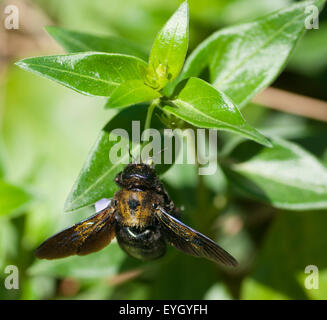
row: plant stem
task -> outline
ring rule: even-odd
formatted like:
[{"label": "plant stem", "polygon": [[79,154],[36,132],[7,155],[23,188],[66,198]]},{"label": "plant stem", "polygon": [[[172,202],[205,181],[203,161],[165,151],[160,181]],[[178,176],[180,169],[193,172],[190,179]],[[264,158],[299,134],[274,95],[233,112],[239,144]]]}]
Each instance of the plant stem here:
[{"label": "plant stem", "polygon": [[256,96],[253,100],[254,102],[262,105],[269,108],[279,110],[285,112],[302,116],[327,122],[327,103],[324,101],[290,92],[272,87],[268,87]]},{"label": "plant stem", "polygon": [[[159,99],[155,99],[150,105],[148,109],[146,118],[145,122],[144,131],[147,129],[149,129],[151,124],[152,115],[155,108],[158,104],[159,103]],[[149,138],[149,134],[145,133],[143,144],[143,147],[145,143],[148,142]]]}]

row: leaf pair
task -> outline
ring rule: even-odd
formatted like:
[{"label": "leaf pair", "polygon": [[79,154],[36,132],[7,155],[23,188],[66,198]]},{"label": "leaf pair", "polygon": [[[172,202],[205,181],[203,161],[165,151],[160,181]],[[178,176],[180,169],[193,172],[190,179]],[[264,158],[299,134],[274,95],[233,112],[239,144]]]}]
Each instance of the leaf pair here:
[{"label": "leaf pair", "polygon": [[[103,53],[97,52],[75,53],[66,55],[31,58],[20,61],[18,65],[26,69],[37,73],[60,83],[79,92],[90,95],[109,97],[106,108],[122,107],[142,102],[153,100],[162,96],[161,91],[169,81],[173,81],[179,74],[182,68],[188,48],[188,4],[184,2],[157,35],[151,51],[148,64],[139,58],[145,56],[132,44],[120,41],[115,38],[102,38],[64,30],[59,28],[48,28],[49,33],[63,45],[70,52],[90,50],[110,50],[116,53]],[[172,101],[176,108],[166,107],[166,111],[196,126],[201,127],[228,130],[238,133],[265,145],[269,145],[269,141],[244,121],[237,109],[225,95],[204,82],[197,79],[191,79],[184,89],[184,100]],[[126,54],[136,53],[137,58]],[[210,100],[206,99],[208,94],[212,95]],[[120,54],[117,46],[121,43]],[[203,114],[200,120],[198,114]],[[194,99],[196,96],[199,100]]]},{"label": "leaf pair", "polygon": [[72,54],[30,58],[21,61],[17,63],[20,67],[51,79],[78,92],[88,95],[110,97],[106,107],[122,107],[141,102],[148,101],[160,97],[159,91],[168,81],[176,78],[182,68],[187,50],[188,38],[188,7],[186,1],[167,23],[155,39],[149,59],[149,66],[143,59],[147,56],[137,46],[122,39],[112,37],[108,38],[93,36],[52,27],[48,28],[48,32]]},{"label": "leaf pair", "polygon": [[162,29],[157,35],[154,41],[149,58],[149,62],[144,72],[142,81],[138,80],[134,81],[128,81],[122,84],[113,94],[109,99],[106,105],[109,108],[126,106],[142,102],[153,100],[161,96],[160,90],[164,88],[168,82],[173,81],[179,74],[183,66],[188,47],[189,33],[189,29],[188,24],[189,20],[188,11],[188,5],[186,0],[178,9],[168,21]]},{"label": "leaf pair", "polygon": [[[165,113],[171,114],[197,127],[232,131],[266,146],[272,146],[268,139],[246,123],[236,106],[243,106],[260,90],[271,83],[280,72],[304,31],[305,8],[312,4],[322,7],[324,0],[314,0],[295,4],[250,23],[220,30],[205,41],[190,55],[182,69],[188,46],[188,4],[184,2],[159,33],[154,42],[149,58],[149,65],[143,59],[147,56],[136,45],[113,38],[104,38],[73,32],[58,28],[47,29],[71,54],[58,56],[42,57],[26,59],[18,63],[22,67],[52,79],[75,90],[86,94],[109,97],[106,107],[122,107],[160,98],[160,106]],[[66,210],[72,210],[111,195],[115,187],[112,182],[112,176],[121,169],[121,164],[115,165],[107,162],[107,152],[112,147],[107,140],[107,134],[103,130],[66,204]],[[126,119],[122,111],[115,117],[125,119],[121,124],[121,128],[127,128],[132,120],[141,119],[141,115],[145,117],[139,106],[135,106]],[[109,52],[91,52],[75,53],[88,50]],[[110,120],[106,128],[114,128]],[[201,76],[212,84],[197,78]],[[110,172],[103,177],[103,172]],[[208,72],[208,78],[204,77]]]},{"label": "leaf pair", "polygon": [[189,35],[189,17],[187,0],[178,9],[168,21],[163,28],[157,35],[152,47],[149,59],[149,67],[147,75],[147,81],[149,85],[159,90],[165,87],[168,82],[174,80],[179,74],[183,66],[188,47]]}]

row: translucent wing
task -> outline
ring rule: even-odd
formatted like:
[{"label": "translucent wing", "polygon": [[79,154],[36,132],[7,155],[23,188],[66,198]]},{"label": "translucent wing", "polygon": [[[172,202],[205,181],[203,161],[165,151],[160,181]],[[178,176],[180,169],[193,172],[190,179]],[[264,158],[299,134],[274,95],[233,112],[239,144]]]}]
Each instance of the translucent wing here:
[{"label": "translucent wing", "polygon": [[232,266],[237,266],[237,261],[232,256],[210,239],[202,234],[189,227],[170,215],[164,210],[161,208],[156,209],[156,215],[162,228],[162,232],[167,241],[173,246],[178,249],[193,256],[206,258],[217,263]]},{"label": "translucent wing", "polygon": [[82,221],[56,234],[45,241],[35,250],[35,256],[41,259],[55,259],[67,257],[73,255],[84,255],[101,250],[103,248],[108,245],[115,235],[115,208],[109,206],[98,213],[85,220]]}]

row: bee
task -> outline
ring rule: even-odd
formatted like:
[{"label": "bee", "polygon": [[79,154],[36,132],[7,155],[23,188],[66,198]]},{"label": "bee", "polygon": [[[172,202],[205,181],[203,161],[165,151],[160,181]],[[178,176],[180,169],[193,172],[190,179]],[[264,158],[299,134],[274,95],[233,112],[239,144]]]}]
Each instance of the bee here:
[{"label": "bee", "polygon": [[119,246],[129,255],[140,260],[151,260],[159,258],[165,254],[167,243],[179,250],[196,257],[201,257],[228,266],[237,266],[237,261],[228,253],[209,238],[179,221],[180,211],[175,206],[158,177],[154,168],[147,164],[141,164],[129,163],[115,178],[115,183],[120,187],[107,207],[89,218],[78,223],[54,235],[41,244],[35,251],[36,257],[42,259],[55,259],[67,257],[73,255],[86,255],[100,250],[109,244],[116,235]]}]

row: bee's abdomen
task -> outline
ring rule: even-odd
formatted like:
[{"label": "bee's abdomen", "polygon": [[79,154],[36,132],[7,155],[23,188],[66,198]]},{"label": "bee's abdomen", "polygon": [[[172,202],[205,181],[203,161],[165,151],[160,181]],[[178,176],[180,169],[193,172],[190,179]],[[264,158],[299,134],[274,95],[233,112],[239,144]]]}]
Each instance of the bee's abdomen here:
[{"label": "bee's abdomen", "polygon": [[166,250],[166,244],[160,233],[159,229],[157,227],[153,226],[140,230],[141,229],[120,225],[116,225],[116,235],[118,242],[120,246],[126,253],[135,258],[143,260],[151,260],[159,258],[165,254]]}]

